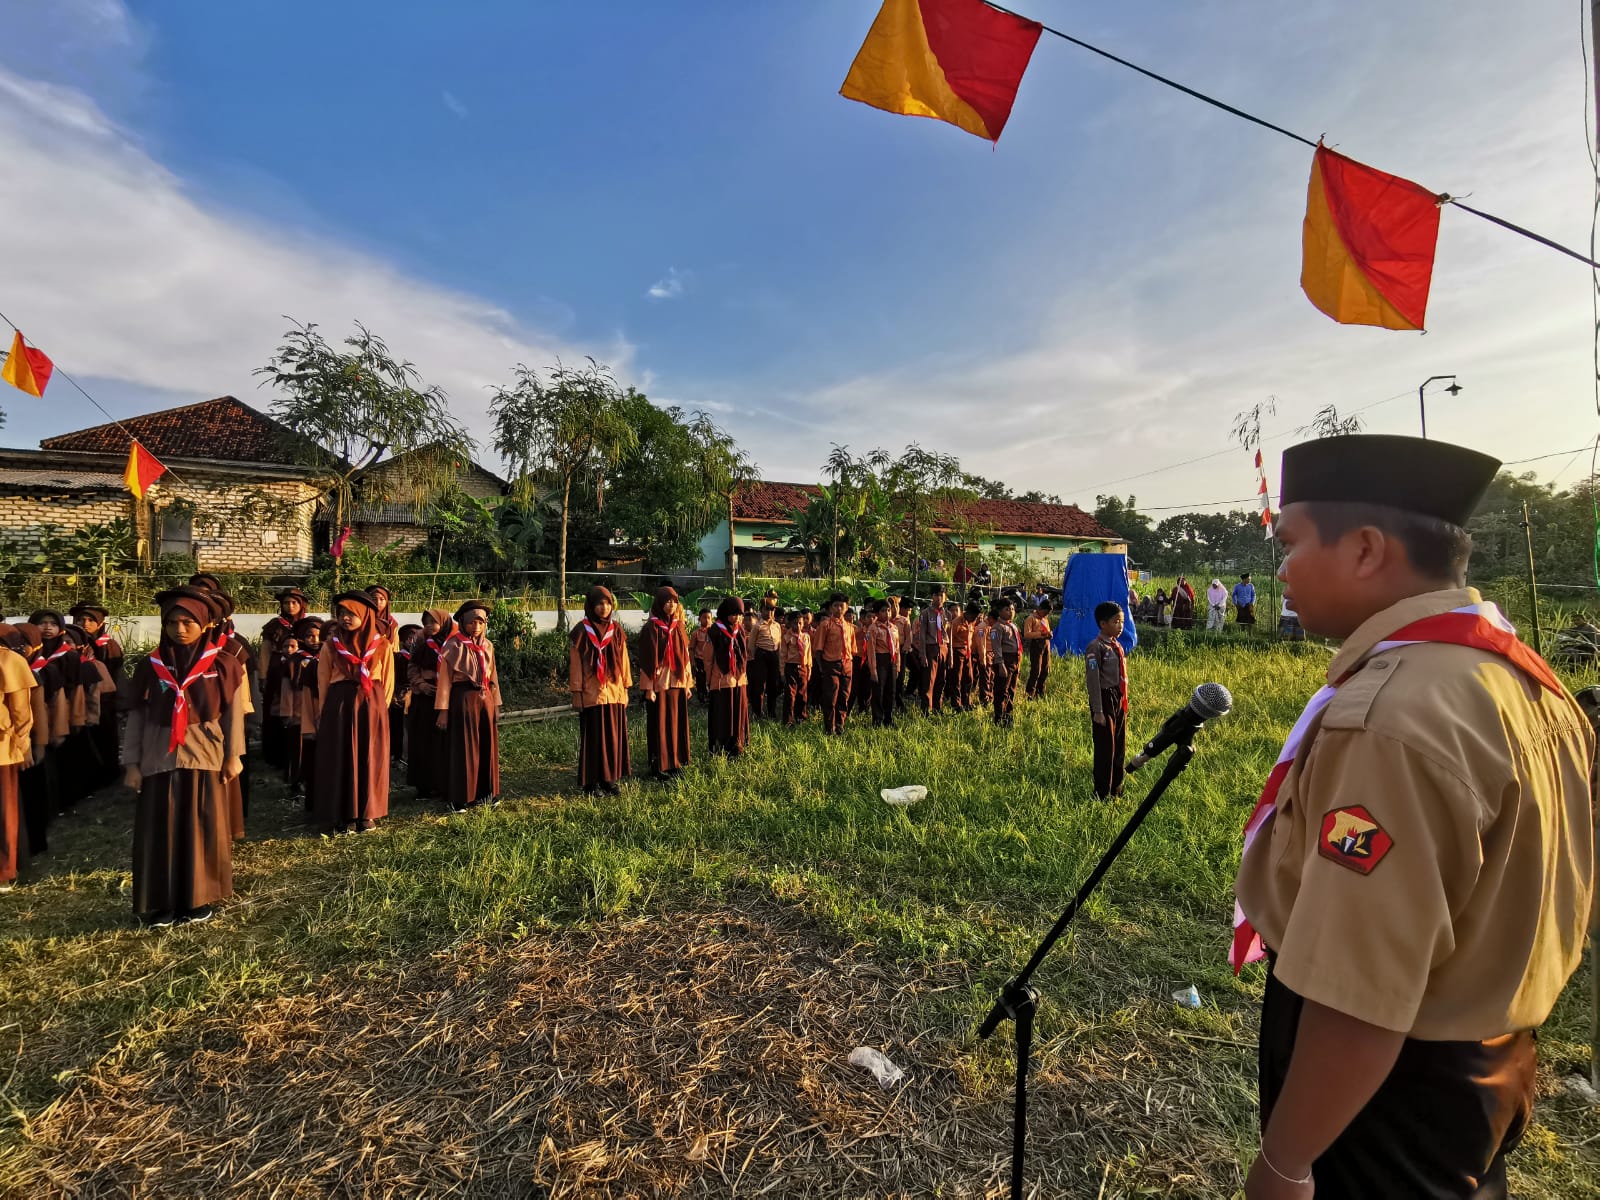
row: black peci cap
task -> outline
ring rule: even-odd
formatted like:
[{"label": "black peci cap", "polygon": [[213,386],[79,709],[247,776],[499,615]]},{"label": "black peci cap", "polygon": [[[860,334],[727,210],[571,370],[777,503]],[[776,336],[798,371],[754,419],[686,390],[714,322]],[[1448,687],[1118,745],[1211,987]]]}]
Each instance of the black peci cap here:
[{"label": "black peci cap", "polygon": [[1289,448],[1283,454],[1281,506],[1314,501],[1350,502],[1382,505],[1464,526],[1485,494],[1501,464],[1492,457],[1445,442],[1391,435],[1349,435],[1312,440]]}]

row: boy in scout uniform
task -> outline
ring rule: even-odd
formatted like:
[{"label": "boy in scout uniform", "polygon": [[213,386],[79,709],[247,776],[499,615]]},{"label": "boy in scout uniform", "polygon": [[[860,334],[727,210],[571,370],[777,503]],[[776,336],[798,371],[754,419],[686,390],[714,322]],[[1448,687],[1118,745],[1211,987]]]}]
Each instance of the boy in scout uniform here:
[{"label": "boy in scout uniform", "polygon": [[1109,601],[1097,605],[1093,612],[1101,633],[1086,649],[1086,687],[1092,720],[1093,768],[1094,791],[1097,798],[1104,800],[1121,794],[1125,771],[1126,733],[1129,686],[1125,653],[1118,639],[1123,632],[1124,614],[1119,604]]},{"label": "boy in scout uniform", "polygon": [[780,719],[784,684],[781,654],[783,627],[776,610],[776,594],[770,591],[763,601],[758,615],[752,619],[747,629],[749,672],[748,692],[750,717]]},{"label": "boy in scout uniform", "polygon": [[813,675],[821,680],[820,702],[824,732],[829,735],[842,734],[846,723],[855,652],[854,628],[843,620],[843,614],[848,601],[842,594],[836,593],[829,598],[826,618],[818,624],[812,637]]},{"label": "boy in scout uniform", "polygon": [[1292,446],[1282,461],[1281,580],[1308,633],[1344,640],[1321,689],[1297,723],[1250,821],[1237,885],[1233,963],[1269,958],[1260,1036],[1261,1146],[1246,1182],[1247,1197],[1505,1197],[1507,1157],[1529,1123],[1535,1078],[1535,1034],[1580,960],[1593,889],[1592,730],[1550,669],[1464,581],[1471,541],[1462,530],[1500,465],[1490,458],[1437,440],[1348,435]]},{"label": "boy in scout uniform", "polygon": [[969,711],[972,683],[972,626],[957,603],[950,601],[945,606],[949,655],[944,692],[945,705],[952,711],[961,712]]},{"label": "boy in scout uniform", "polygon": [[924,715],[941,713],[943,709],[943,680],[950,653],[944,608],[946,594],[943,585],[935,585],[928,604],[917,618],[913,641],[919,665],[919,702]]}]

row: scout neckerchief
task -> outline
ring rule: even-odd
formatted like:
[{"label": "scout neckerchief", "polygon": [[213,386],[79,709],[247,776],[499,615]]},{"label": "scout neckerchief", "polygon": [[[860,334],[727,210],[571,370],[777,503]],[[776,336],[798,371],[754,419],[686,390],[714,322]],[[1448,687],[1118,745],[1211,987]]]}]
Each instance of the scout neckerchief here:
[{"label": "scout neckerchief", "polygon": [[726,672],[730,676],[736,674],[734,636],[733,631],[720,620],[714,623],[714,628],[722,632],[728,639],[728,664]]},{"label": "scout neckerchief", "polygon": [[[607,681],[606,651],[612,641],[615,630],[615,622],[607,621],[604,636],[598,634],[590,620],[586,619],[580,624],[580,631],[584,633],[595,652],[596,660],[596,679],[603,686]],[[453,634],[451,640],[458,638],[460,634]]]},{"label": "scout neckerchief", "polygon": [[72,647],[71,643],[63,640],[62,644],[52,653],[48,657],[43,654],[42,647],[30,663],[30,667],[36,675],[51,663],[67,654]]},{"label": "scout neckerchief", "polygon": [[168,749],[169,753],[175,753],[184,742],[188,721],[188,703],[186,695],[187,688],[204,676],[212,665],[220,649],[216,644],[209,644],[204,647],[183,682],[179,684],[170,668],[161,657],[159,651],[149,656],[148,661],[163,690],[171,690],[175,694],[172,718],[172,726]]},{"label": "scout neckerchief", "polygon": [[[995,633],[998,634],[1000,630],[1009,630],[1012,638],[1020,650],[1021,635],[1012,621],[998,622],[995,628]],[[993,640],[997,643],[1000,641],[997,635]]]},{"label": "scout neckerchief", "polygon": [[[471,650],[478,658],[482,673],[481,688],[488,689],[493,682],[493,672],[490,665],[488,651],[480,642],[457,631],[450,635],[446,644],[454,642],[459,643]],[[608,626],[606,638],[596,643],[597,658],[599,663],[596,673],[598,681],[603,685],[606,680],[603,646],[609,643],[613,626]],[[592,628],[586,619],[581,627],[589,631],[590,641],[595,642]]]},{"label": "scout neckerchief", "polygon": [[345,645],[343,638],[336,633],[329,639],[329,643],[337,654],[357,677],[362,691],[370,692],[373,682],[371,671],[371,663],[380,642],[384,641],[375,630],[364,652],[358,656]]},{"label": "scout neckerchief", "polygon": [[892,664],[898,667],[900,655],[898,632],[892,621],[879,627],[884,629]]},{"label": "scout neckerchief", "polygon": [[[1275,812],[1277,795],[1303,744],[1307,730],[1336,694],[1337,688],[1354,675],[1367,658],[1392,649],[1424,642],[1462,645],[1500,655],[1551,692],[1561,694],[1561,684],[1543,658],[1517,638],[1515,629],[1492,602],[1481,602],[1413,622],[1374,645],[1354,668],[1314,694],[1292,729],[1244,831],[1244,847],[1240,859],[1249,854],[1263,825]],[[1265,957],[1260,937],[1236,900],[1233,937],[1229,957],[1236,975],[1246,963]]]},{"label": "scout neckerchief", "polygon": [[1121,682],[1121,711],[1125,716],[1129,710],[1129,682],[1126,665],[1126,654],[1118,639],[1101,637],[1118,656]]},{"label": "scout neckerchief", "polygon": [[681,664],[677,661],[678,647],[674,636],[674,632],[680,624],[679,620],[665,621],[651,614],[649,618],[650,623],[660,631],[660,636],[666,640],[666,654],[667,666],[670,673],[675,674],[681,671]]}]

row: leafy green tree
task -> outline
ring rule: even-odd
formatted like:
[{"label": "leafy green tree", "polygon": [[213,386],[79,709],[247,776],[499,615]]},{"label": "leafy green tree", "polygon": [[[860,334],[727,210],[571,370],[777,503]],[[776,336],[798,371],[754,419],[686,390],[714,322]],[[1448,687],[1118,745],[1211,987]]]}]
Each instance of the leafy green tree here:
[{"label": "leafy green tree", "polygon": [[381,338],[357,322],[357,332],[344,340],[342,350],[328,344],[314,324],[294,324],[273,356],[255,371],[278,390],[269,408],[273,416],[296,436],[292,448],[303,463],[316,470],[323,486],[319,499],[332,504],[336,531],[346,524],[346,515],[359,499],[361,474],[387,455],[414,454],[411,475],[421,504],[449,487],[459,475],[459,465],[474,449],[470,438],[450,414],[445,394],[436,387],[424,386],[413,364],[393,355]]},{"label": "leafy green tree", "polygon": [[935,527],[942,523],[942,513],[954,502],[973,499],[975,494],[966,485],[959,461],[954,456],[929,450],[914,442],[882,472],[882,488],[901,508],[906,533],[905,550],[911,572],[912,597],[916,597],[920,572],[920,558],[936,551]]},{"label": "leafy green tree", "polygon": [[718,517],[727,519],[728,540],[727,563],[729,590],[737,587],[737,560],[733,519],[733,499],[740,485],[759,480],[759,469],[751,458],[705,412],[696,412],[688,426],[693,453],[687,464],[704,493],[717,499],[719,506]]},{"label": "leafy green tree", "polygon": [[1137,511],[1135,496],[1129,495],[1125,500],[1113,495],[1097,495],[1092,515],[1101,524],[1117,533],[1127,542],[1129,559],[1144,568],[1152,565],[1157,549],[1152,518]]},{"label": "leafy green tree", "polygon": [[548,380],[522,363],[513,368],[514,384],[496,389],[489,405],[495,420],[494,446],[513,470],[513,495],[524,503],[536,495],[543,480],[551,480],[560,496],[560,525],[557,565],[558,580],[557,629],[566,630],[568,534],[575,482],[593,482],[596,510],[603,510],[606,472],[637,445],[637,434],[629,422],[624,393],[607,369],[591,358],[585,368],[569,368],[559,363],[547,372]]}]

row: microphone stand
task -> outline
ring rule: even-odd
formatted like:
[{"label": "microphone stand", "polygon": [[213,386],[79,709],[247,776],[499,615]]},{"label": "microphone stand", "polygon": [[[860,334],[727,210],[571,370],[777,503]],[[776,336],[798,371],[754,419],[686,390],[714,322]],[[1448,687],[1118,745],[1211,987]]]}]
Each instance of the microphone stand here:
[{"label": "microphone stand", "polygon": [[1040,993],[1029,984],[1032,976],[1171,783],[1181,774],[1194,756],[1194,730],[1176,744],[1161,775],[1019,973],[1007,983],[979,1029],[979,1039],[987,1040],[1006,1018],[1015,1023],[1016,1069],[1013,1128],[1011,1187],[1011,1200],[1023,1200],[1027,1105],[1027,1086],[1035,1017]]}]

